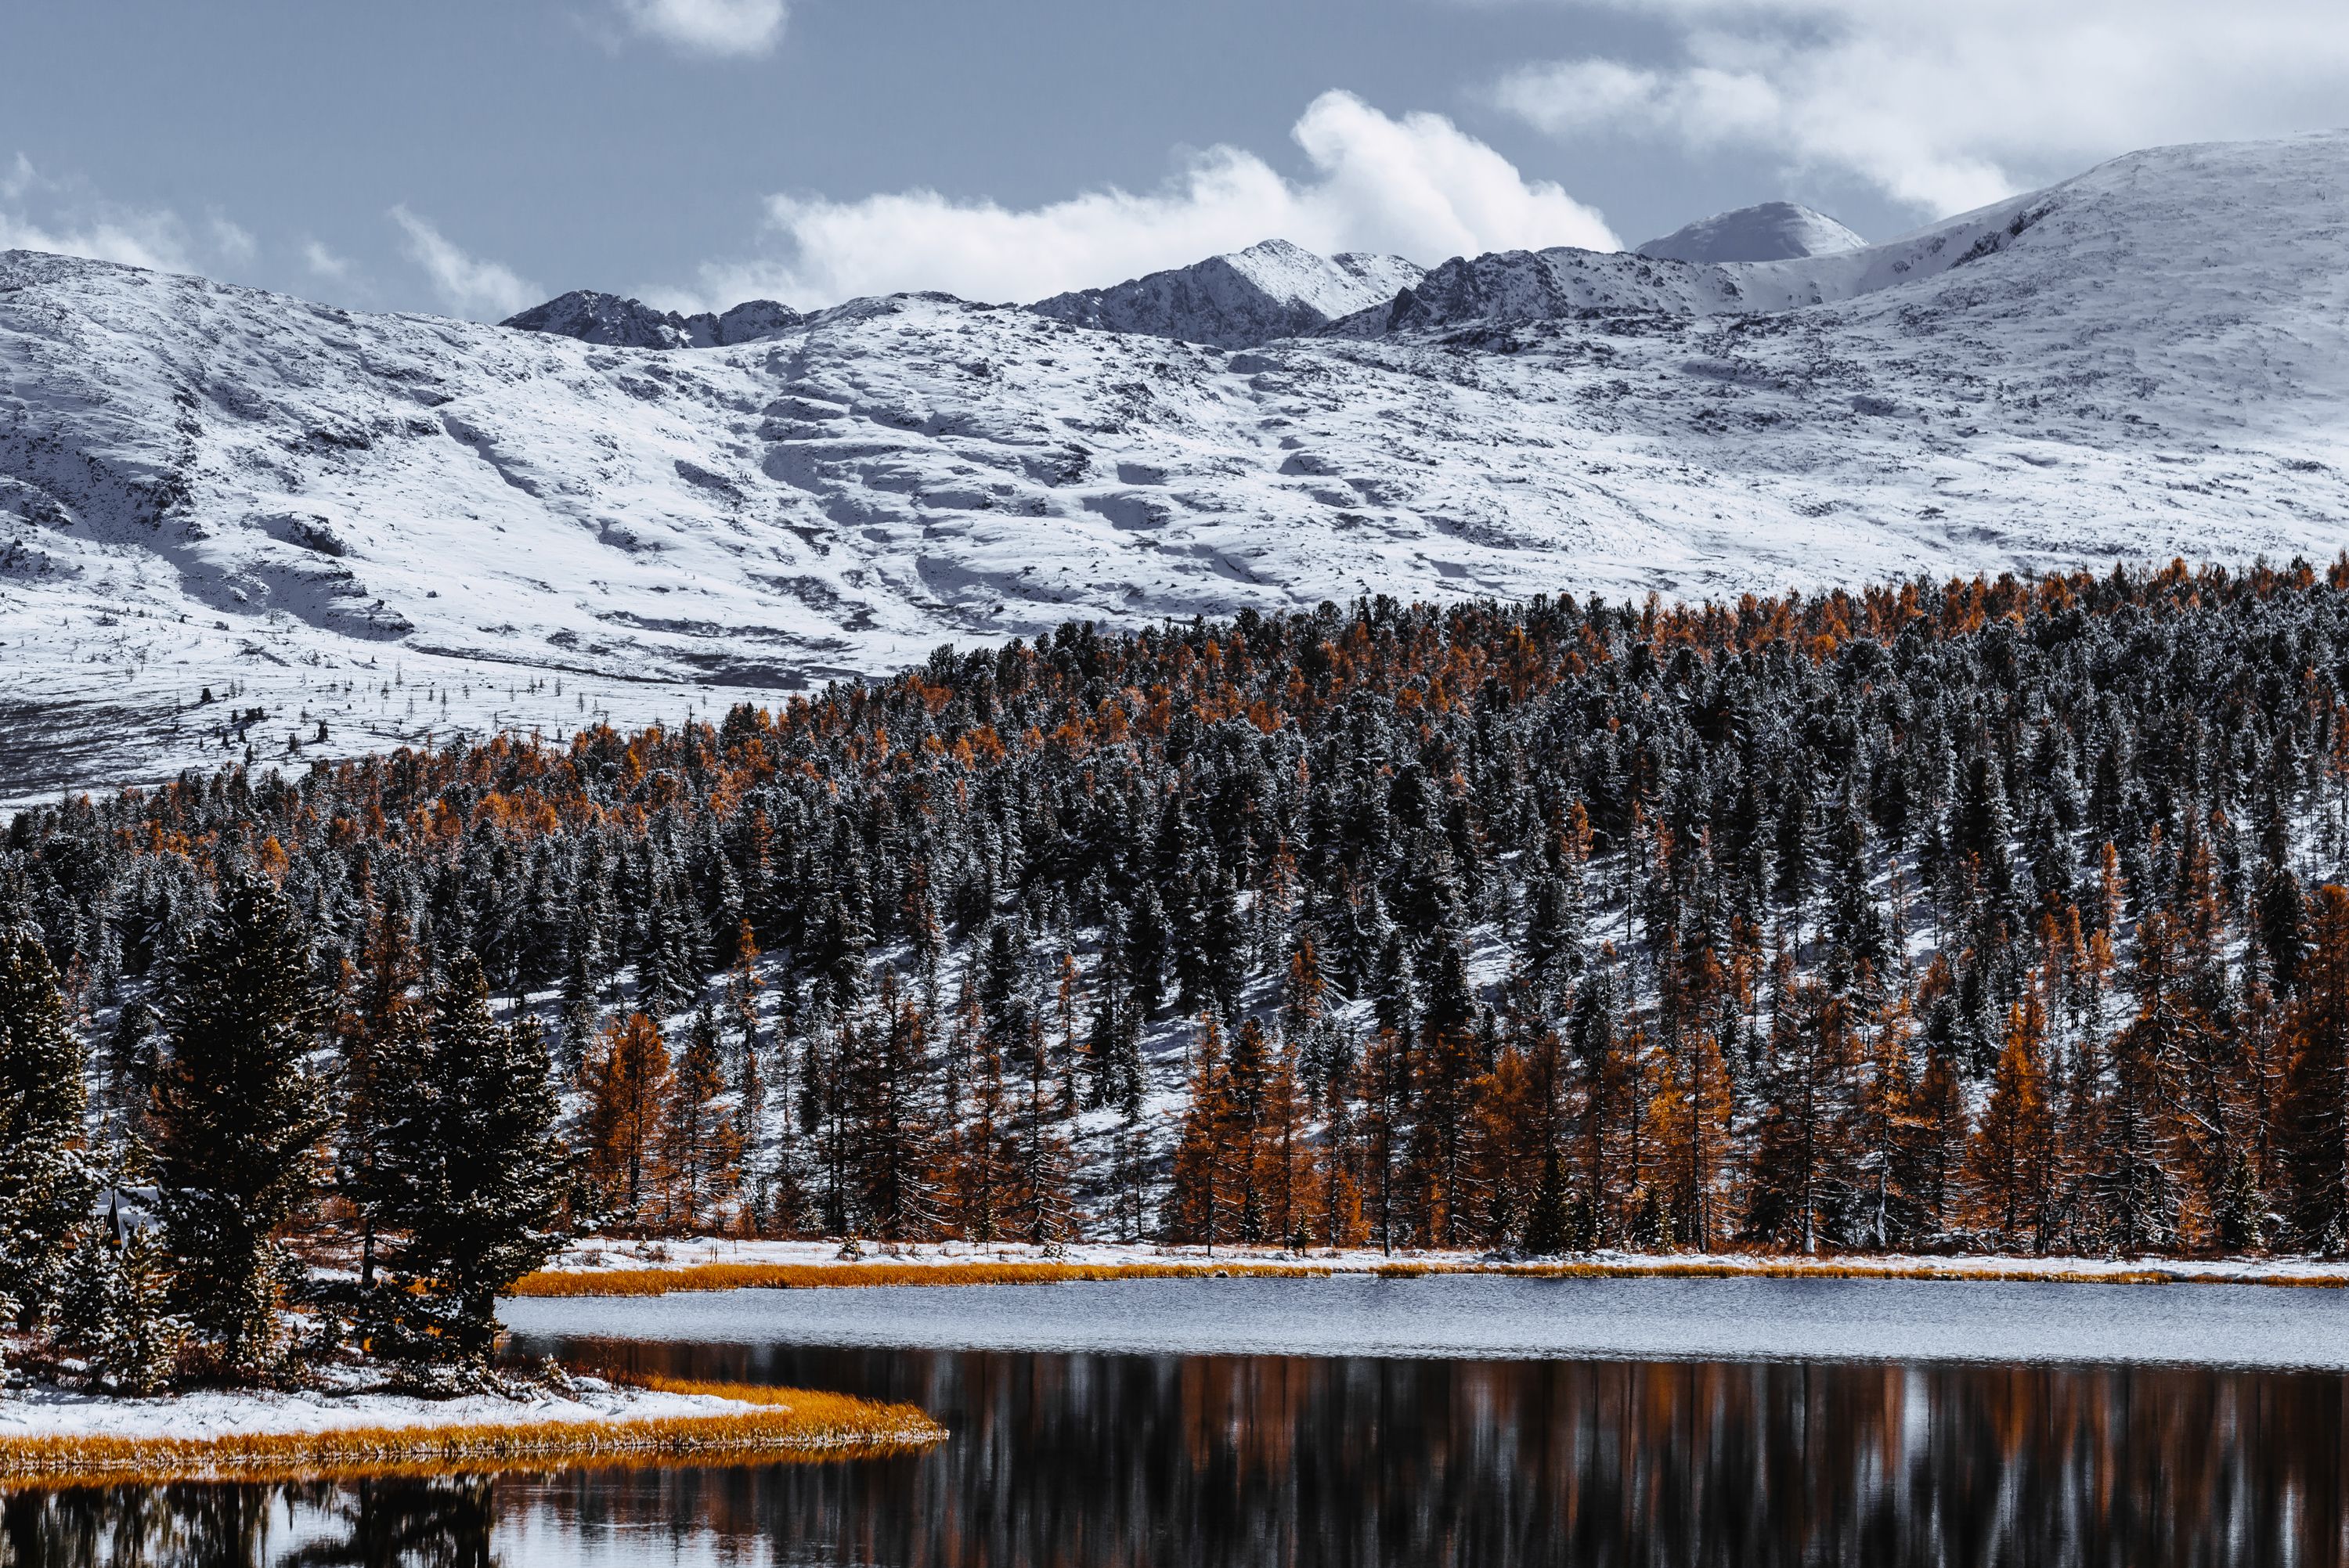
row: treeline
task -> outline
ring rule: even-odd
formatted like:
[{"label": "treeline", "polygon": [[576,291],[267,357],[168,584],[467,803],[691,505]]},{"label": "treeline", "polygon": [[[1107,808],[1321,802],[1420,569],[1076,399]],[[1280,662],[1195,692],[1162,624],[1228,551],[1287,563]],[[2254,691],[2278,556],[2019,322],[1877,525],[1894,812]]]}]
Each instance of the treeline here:
[{"label": "treeline", "polygon": [[1434,608],[1375,602],[1110,635],[1085,625],[698,725],[460,745],[257,778],[240,769],[18,814],[6,864],[91,1038],[98,1157],[150,1141],[154,1084],[188,1048],[156,1022],[206,975],[187,957],[223,882],[272,887],[301,918],[312,980],[331,1001],[311,1063],[341,1115],[327,1212],[364,1234],[367,1097],[407,1013],[476,966],[488,994],[546,1016],[575,1168],[571,1223],[909,1240],[1154,1236],[1181,1242],[1499,1247],[2342,1251],[2349,1237],[2349,559],[2333,564],[1972,580],[1684,606],[1560,598]]}]

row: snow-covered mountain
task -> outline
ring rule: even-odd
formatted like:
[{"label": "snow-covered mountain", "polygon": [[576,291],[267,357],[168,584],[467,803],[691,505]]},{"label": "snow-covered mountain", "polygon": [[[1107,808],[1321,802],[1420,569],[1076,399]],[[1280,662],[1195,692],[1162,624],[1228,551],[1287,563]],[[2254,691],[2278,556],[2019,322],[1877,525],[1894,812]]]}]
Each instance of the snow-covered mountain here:
[{"label": "snow-covered mountain", "polygon": [[1860,249],[1868,242],[1837,221],[1807,207],[1785,201],[1772,201],[1728,211],[1692,222],[1669,235],[1637,245],[1636,253],[1649,257],[1694,263],[1750,263],[1798,259]]},{"label": "snow-covered mountain", "polygon": [[1099,330],[1145,335],[1232,348],[1247,347],[1312,332],[1333,321],[1387,301],[1423,277],[1423,269],[1400,256],[1351,253],[1324,257],[1278,238],[1185,267],[1150,274],[1110,287],[1062,294],[1030,306],[1045,316]]},{"label": "snow-covered mountain", "polygon": [[657,310],[636,299],[589,290],[574,290],[510,317],[501,324],[504,327],[562,335],[599,346],[660,349],[731,346],[775,335],[803,320],[800,314],[769,299],[743,302],[721,314],[703,313],[688,315]]},{"label": "snow-covered mountain", "polygon": [[[1963,214],[1880,244],[1774,261],[1692,262],[1633,252],[1597,253],[1570,247],[1495,253],[1445,262],[1393,298],[1329,325],[1323,335],[1362,338],[1436,330],[1469,324],[1494,325],[1551,320],[1649,315],[1671,317],[1772,315],[1848,301],[1886,288],[1909,288],[2005,249],[2055,211],[2075,208],[2094,221],[2120,216],[2111,209],[2165,200],[2158,191],[2123,196],[2093,182],[2139,160],[2168,161],[2194,149],[2168,149],[2123,159],[2070,182]],[[2163,265],[2150,264],[2141,273],[2119,272],[2110,279],[2116,286],[2158,291]],[[2268,198],[2256,190],[2240,198],[2213,197],[2230,206],[2257,205]],[[2132,234],[2147,245],[2159,245],[2159,232]]]},{"label": "snow-covered mountain", "polygon": [[936,644],[1038,633],[1059,623],[1287,608],[1359,594],[1723,593],[1757,587],[2177,555],[2331,559],[2349,538],[2349,135],[2151,151],[1893,242],[1826,256],[1723,266],[1562,251],[1456,262],[1321,335],[1228,350],[925,294],[853,302],[745,343],[655,351],[420,316],[362,315],[197,279],[20,251],[0,259],[0,799],[255,751],[358,749],[431,728],[648,719],[912,662]]}]

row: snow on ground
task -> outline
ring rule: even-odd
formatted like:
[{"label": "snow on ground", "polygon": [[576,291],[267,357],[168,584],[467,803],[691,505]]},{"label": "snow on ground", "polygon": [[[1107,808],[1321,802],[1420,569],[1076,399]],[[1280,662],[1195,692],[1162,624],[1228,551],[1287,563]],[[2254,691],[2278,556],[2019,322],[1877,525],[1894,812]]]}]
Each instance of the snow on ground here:
[{"label": "snow on ground", "polygon": [[294,764],[431,736],[669,719],[916,663],[938,643],[1349,600],[1573,592],[1689,598],[1884,578],[2170,558],[2333,557],[2349,521],[2348,134],[2139,153],[2055,188],[1863,251],[1725,268],[1562,251],[1449,263],[1414,286],[1409,321],[1382,307],[1309,337],[1227,351],[924,294],[855,302],[735,346],[642,350],[429,317],[357,314],[190,278],[21,251],[0,254],[0,802],[244,758]]},{"label": "snow on ground", "polygon": [[223,1390],[193,1392],[150,1399],[113,1398],[36,1387],[0,1397],[0,1444],[13,1439],[68,1437],[202,1440],[239,1436],[294,1435],[372,1428],[450,1428],[553,1422],[606,1422],[747,1414],[762,1408],[730,1399],[617,1386],[579,1377],[569,1392],[515,1397],[482,1394],[440,1399],[382,1392]]},{"label": "snow on ground", "polygon": [[1794,259],[1861,249],[1868,242],[1840,222],[1805,205],[1774,201],[1722,213],[1690,223],[1669,235],[1646,242],[1635,248],[1636,254],[1695,263],[1744,263]]},{"label": "snow on ground", "polygon": [[1413,1251],[1387,1254],[1374,1248],[1310,1249],[1301,1254],[1267,1248],[1173,1246],[1141,1241],[1071,1243],[1056,1255],[1025,1243],[929,1243],[892,1248],[866,1241],[860,1260],[843,1260],[840,1243],[708,1237],[659,1241],[589,1237],[577,1240],[551,1264],[547,1272],[589,1274],[642,1270],[685,1270],[712,1264],[835,1266],[850,1262],[947,1268],[974,1264],[1062,1262],[1087,1266],[1240,1265],[1299,1272],[1365,1273],[1402,1268],[1502,1270],[1557,1264],[1632,1275],[1653,1272],[1703,1271],[1762,1276],[1808,1273],[1823,1277],[1899,1277],[1923,1273],[1951,1275],[2140,1280],[2153,1274],[2182,1282],[2344,1282],[2349,1272],[2341,1262],[2302,1258],[2138,1259],[1976,1253],[1822,1256],[1730,1253],[1647,1253],[1604,1251],[1558,1259],[1528,1259],[1466,1252]]}]

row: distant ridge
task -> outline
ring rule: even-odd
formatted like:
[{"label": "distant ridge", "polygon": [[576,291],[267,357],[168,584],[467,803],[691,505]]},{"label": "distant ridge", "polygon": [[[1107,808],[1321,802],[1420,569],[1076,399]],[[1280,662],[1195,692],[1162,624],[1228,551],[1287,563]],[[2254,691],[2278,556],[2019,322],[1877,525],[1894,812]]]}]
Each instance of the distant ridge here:
[{"label": "distant ridge", "polygon": [[1164,337],[1228,348],[1241,348],[1313,332],[1335,320],[1391,299],[1423,276],[1423,269],[1401,256],[1350,253],[1324,257],[1284,240],[1271,239],[1230,253],[1106,287],[1061,294],[1029,306],[1039,315],[1094,329]]},{"label": "distant ridge", "polygon": [[636,299],[592,290],[574,290],[504,319],[501,326],[565,336],[595,345],[653,349],[721,346],[769,337],[798,325],[804,317],[772,300],[755,300],[739,304],[722,314],[704,313],[690,315],[658,311]]}]

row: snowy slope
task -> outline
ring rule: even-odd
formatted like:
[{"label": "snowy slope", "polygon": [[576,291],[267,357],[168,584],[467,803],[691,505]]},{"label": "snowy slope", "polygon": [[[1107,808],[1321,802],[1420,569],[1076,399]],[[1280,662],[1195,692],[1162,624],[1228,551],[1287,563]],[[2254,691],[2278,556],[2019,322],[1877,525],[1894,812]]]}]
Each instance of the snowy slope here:
[{"label": "snowy slope", "polygon": [[299,752],[366,748],[430,729],[649,719],[913,661],[939,642],[1347,598],[1578,591],[1695,595],[1917,572],[1989,571],[2158,556],[2333,556],[2349,539],[2349,136],[2148,152],[1905,240],[1839,255],[1730,268],[1570,252],[1599,305],[1433,287],[1446,272],[1526,280],[1522,261],[1451,263],[1411,293],[1447,304],[1423,322],[1229,352],[925,294],[852,303],[734,346],[642,350],[426,317],[360,315],[193,279],[25,252],[0,260],[0,799],[243,754]]},{"label": "snowy slope", "polygon": [[1186,267],[1155,273],[1109,287],[1060,294],[1030,306],[1040,315],[1087,327],[1237,348],[1302,335],[1372,305],[1384,304],[1422,277],[1422,269],[1402,257],[1349,253],[1326,258],[1277,238]]},{"label": "snowy slope", "polygon": [[1692,263],[1755,263],[1804,258],[1864,248],[1867,242],[1862,237],[1828,216],[1796,203],[1773,201],[1736,210],[1695,222],[1662,238],[1649,241],[1634,248],[1639,255]]}]

